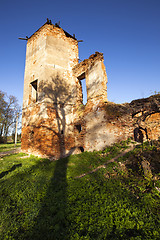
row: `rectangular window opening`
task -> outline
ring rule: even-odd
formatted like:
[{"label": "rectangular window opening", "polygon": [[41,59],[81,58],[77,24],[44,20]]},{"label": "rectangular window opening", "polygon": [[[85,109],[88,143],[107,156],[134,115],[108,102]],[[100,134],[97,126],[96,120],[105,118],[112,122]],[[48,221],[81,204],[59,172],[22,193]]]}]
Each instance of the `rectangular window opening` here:
[{"label": "rectangular window opening", "polygon": [[38,97],[37,90],[38,80],[36,80],[30,83],[32,87],[31,90],[31,98],[33,102],[37,102]]},{"label": "rectangular window opening", "polygon": [[82,75],[78,77],[82,90],[82,101],[83,105],[86,105],[87,101],[87,90],[86,83],[85,74],[82,74]]}]

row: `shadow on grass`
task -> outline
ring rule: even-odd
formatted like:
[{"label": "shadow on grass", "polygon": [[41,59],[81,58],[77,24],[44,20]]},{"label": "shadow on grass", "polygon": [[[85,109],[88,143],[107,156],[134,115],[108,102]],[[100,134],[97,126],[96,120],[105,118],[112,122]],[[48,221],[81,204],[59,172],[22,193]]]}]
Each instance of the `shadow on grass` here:
[{"label": "shadow on grass", "polygon": [[67,233],[67,218],[66,220],[67,212],[67,203],[66,192],[67,184],[66,177],[67,169],[67,165],[69,158],[65,158],[57,161],[56,160],[56,165],[54,171],[53,177],[52,177],[48,188],[45,196],[42,202],[40,211],[34,222],[35,222],[34,226],[30,230],[27,235],[25,239],[31,240],[38,239],[44,239],[42,240],[49,239],[55,240],[60,239],[66,239]]},{"label": "shadow on grass", "polygon": [[4,177],[4,176],[13,171],[17,168],[19,167],[23,167],[22,166],[21,162],[20,164],[16,164],[11,167],[12,168],[7,171],[3,171],[5,172],[0,173],[0,179]]}]

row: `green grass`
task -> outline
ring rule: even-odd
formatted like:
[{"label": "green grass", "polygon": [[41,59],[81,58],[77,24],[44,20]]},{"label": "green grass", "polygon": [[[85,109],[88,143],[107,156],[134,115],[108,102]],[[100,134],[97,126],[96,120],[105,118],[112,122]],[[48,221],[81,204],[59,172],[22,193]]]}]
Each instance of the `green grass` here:
[{"label": "green grass", "polygon": [[[11,151],[9,150],[15,149],[15,144],[13,143],[9,143],[5,144],[0,144],[0,152]],[[16,146],[16,147],[20,147],[21,145],[21,143],[17,143]]]},{"label": "green grass", "polygon": [[[108,148],[101,152],[85,152],[81,154],[72,156],[52,162],[46,159],[42,159],[34,156],[23,158],[26,154],[20,153],[4,157],[0,162],[1,165],[0,178],[0,240],[4,239],[49,240],[71,240],[86,239],[90,240],[97,239],[156,239],[160,239],[160,193],[154,188],[159,186],[159,180],[154,181],[152,180],[148,181],[143,175],[139,168],[133,164],[137,156],[148,155],[155,158],[159,153],[159,147],[144,146],[144,153],[139,147],[122,157],[116,162],[108,164],[105,169],[103,168],[92,174],[88,174],[84,177],[77,179],[75,177],[92,170],[98,166],[108,161],[126,147],[126,143],[121,143]],[[121,168],[119,162],[126,163],[126,169]]]}]

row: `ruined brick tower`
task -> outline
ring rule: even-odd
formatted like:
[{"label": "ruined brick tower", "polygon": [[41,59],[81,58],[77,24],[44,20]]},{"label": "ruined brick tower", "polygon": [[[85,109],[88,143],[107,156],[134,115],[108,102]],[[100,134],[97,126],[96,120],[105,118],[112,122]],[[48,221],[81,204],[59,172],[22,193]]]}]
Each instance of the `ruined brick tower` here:
[{"label": "ruined brick tower", "polygon": [[[107,77],[102,53],[97,52],[78,64],[78,42],[74,35],[72,36],[57,25],[53,25],[49,20],[44,25],[31,36],[27,41],[27,47],[24,85],[23,110],[22,119],[22,143],[21,147],[24,152],[31,153],[42,156],[48,156],[54,159],[85,151],[102,150],[107,146],[119,141],[132,137],[137,141],[141,141],[139,137],[144,140],[158,139],[160,135],[160,94],[144,99],[135,100],[130,103],[120,104],[111,103],[107,101]],[[81,82],[84,78],[86,81],[87,97],[87,101],[86,105],[83,104],[82,87]]]},{"label": "ruined brick tower", "polygon": [[44,156],[51,156],[56,159],[74,153],[85,150],[84,141],[84,134],[86,125],[81,113],[83,109],[81,80],[85,78],[86,80],[87,96],[87,104],[97,104],[102,101],[107,101],[106,87],[107,79],[105,68],[103,62],[103,54],[97,52],[87,59],[80,63],[78,63],[78,42],[76,38],[65,31],[57,25],[53,25],[49,20],[28,39],[27,46],[24,85],[23,107],[22,124],[22,150],[34,154]]}]

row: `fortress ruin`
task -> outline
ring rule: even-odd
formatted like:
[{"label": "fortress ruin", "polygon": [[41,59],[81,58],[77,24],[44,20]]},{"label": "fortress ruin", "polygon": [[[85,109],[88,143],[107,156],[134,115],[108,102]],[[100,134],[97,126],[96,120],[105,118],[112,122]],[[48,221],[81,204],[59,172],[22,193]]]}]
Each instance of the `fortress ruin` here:
[{"label": "fortress ruin", "polygon": [[[50,23],[52,21],[47,21],[44,25],[37,30],[32,36],[27,39],[26,63],[25,68],[23,104],[22,125],[22,151],[45,157],[50,157],[56,159],[85,151],[102,150],[107,146],[119,141],[131,137],[138,141],[142,138],[151,140],[156,139],[160,136],[160,95],[155,95],[145,99],[134,100],[131,103],[119,104],[108,102],[107,97],[107,76],[102,53],[97,52],[86,59],[79,63],[78,54],[78,40],[62,29],[59,25]],[[82,87],[81,80],[86,79],[87,101],[86,105],[83,104]]]}]

